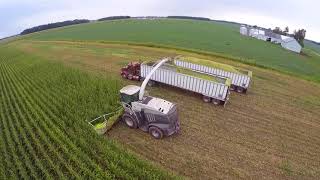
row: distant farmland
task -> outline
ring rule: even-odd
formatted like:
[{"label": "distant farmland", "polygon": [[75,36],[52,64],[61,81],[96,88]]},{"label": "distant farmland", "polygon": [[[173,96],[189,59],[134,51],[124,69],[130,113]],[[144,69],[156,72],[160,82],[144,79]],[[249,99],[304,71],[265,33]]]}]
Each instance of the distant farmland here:
[{"label": "distant farmland", "polygon": [[28,39],[39,40],[70,40],[93,41],[111,41],[130,42],[148,44],[169,46],[213,53],[243,61],[244,62],[274,69],[299,76],[303,78],[320,82],[320,57],[307,51],[305,55],[299,55],[288,51],[276,45],[247,37],[240,36],[237,26],[224,23],[209,22],[189,20],[179,20],[166,19],[162,20],[124,20],[104,22],[84,24],[83,25],[73,26],[35,34],[28,37]]}]

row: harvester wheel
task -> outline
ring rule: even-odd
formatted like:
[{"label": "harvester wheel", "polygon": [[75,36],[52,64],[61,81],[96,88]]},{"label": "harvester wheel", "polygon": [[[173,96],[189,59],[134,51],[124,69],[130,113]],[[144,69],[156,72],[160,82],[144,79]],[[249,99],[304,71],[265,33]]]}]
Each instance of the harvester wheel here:
[{"label": "harvester wheel", "polygon": [[128,114],[124,114],[126,115],[123,115],[122,119],[126,124],[127,126],[133,129],[136,129],[138,126],[138,124],[136,120],[129,115]]},{"label": "harvester wheel", "polygon": [[237,88],[233,85],[231,85],[230,88],[231,91],[235,91],[236,89]]},{"label": "harvester wheel", "polygon": [[155,82],[150,80],[147,84],[150,88],[151,87],[155,85],[156,83]]},{"label": "harvester wheel", "polygon": [[239,93],[243,93],[244,92],[244,88],[240,87],[237,87],[236,91]]},{"label": "harvester wheel", "polygon": [[206,103],[210,103],[211,102],[211,98],[207,96],[203,96],[203,101]]},{"label": "harvester wheel", "polygon": [[127,79],[127,75],[126,74],[122,74],[122,77],[125,79]]},{"label": "harvester wheel", "polygon": [[162,130],[156,127],[153,126],[149,128],[149,131],[150,135],[156,139],[161,139],[163,137],[163,133]]},{"label": "harvester wheel", "polygon": [[217,99],[213,99],[212,102],[214,105],[220,105],[221,103],[221,101]]}]

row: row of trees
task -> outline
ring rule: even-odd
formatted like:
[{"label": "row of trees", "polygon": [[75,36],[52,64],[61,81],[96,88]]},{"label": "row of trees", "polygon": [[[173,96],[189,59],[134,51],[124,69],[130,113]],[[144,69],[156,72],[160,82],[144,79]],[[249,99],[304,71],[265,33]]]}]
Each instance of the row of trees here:
[{"label": "row of trees", "polygon": [[99,21],[103,21],[112,20],[127,19],[132,18],[129,16],[109,16],[111,17],[107,17],[96,20]]},{"label": "row of trees", "polygon": [[[61,27],[78,24],[86,23],[90,22],[90,20],[84,19],[77,19],[73,20],[69,20],[61,22],[51,23],[43,25],[41,25],[26,29],[20,33],[22,35],[31,33],[45,30],[55,28]],[[123,19],[128,19],[132,17],[128,16],[109,16],[111,17],[107,17],[96,20],[99,21],[116,20]]]},{"label": "row of trees", "polygon": [[280,27],[275,27],[272,31],[275,33],[283,35],[289,35],[289,28],[287,25],[283,31]]},{"label": "row of trees", "polygon": [[90,22],[90,20],[84,19],[78,19],[74,20],[71,20],[60,22],[53,23],[37,26],[27,29],[26,29],[20,33],[22,35],[31,33],[45,30],[55,28],[71,25],[77,24],[86,23]]},{"label": "row of trees", "polygon": [[290,34],[289,32],[289,28],[290,27],[286,26],[283,31],[280,27],[275,27],[275,29],[271,30],[275,33],[288,36],[294,37],[299,43],[303,48],[304,46],[304,40],[306,35],[306,31],[305,29],[301,29],[295,30],[294,29],[293,34]]},{"label": "row of trees", "polygon": [[297,29],[299,30],[295,30],[293,34],[293,36],[299,43],[303,48],[304,46],[304,41],[306,34],[306,30],[304,29]]},{"label": "row of trees", "polygon": [[182,19],[186,19],[199,20],[210,21],[210,19],[209,18],[199,17],[185,16],[167,16],[167,18]]}]

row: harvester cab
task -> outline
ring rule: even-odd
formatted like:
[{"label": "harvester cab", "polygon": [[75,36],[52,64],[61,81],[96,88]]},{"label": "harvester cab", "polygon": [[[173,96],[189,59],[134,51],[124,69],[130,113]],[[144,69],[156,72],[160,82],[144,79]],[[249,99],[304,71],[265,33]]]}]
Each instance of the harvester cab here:
[{"label": "harvester cab", "polygon": [[139,128],[144,131],[151,133],[149,134],[158,140],[164,136],[169,136],[176,133],[180,130],[180,126],[178,118],[177,108],[176,104],[170,102],[159,98],[148,96],[144,96],[145,88],[148,82],[152,75],[161,65],[165,63],[169,59],[163,59],[156,65],[144,80],[141,87],[133,85],[129,85],[124,87],[120,90],[120,97],[121,103],[125,110],[125,112],[122,117],[125,124],[131,128]]}]

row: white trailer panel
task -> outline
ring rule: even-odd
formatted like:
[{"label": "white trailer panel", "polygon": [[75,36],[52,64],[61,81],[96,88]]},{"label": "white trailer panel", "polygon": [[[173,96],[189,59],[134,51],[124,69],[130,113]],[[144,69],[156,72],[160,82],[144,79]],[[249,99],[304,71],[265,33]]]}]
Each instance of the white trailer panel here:
[{"label": "white trailer panel", "polygon": [[[226,84],[216,82],[208,80],[203,79],[189,75],[184,74],[176,72],[176,71],[164,68],[160,68],[155,71],[155,73],[151,76],[151,80],[180,88],[198,93],[221,101],[225,104],[229,98],[228,99],[229,91],[229,86]],[[140,73],[142,78],[145,78],[149,73],[152,70],[153,66],[150,66],[144,63],[142,63]]]},{"label": "white trailer panel", "polygon": [[229,78],[231,79],[231,84],[235,86],[241,87],[245,89],[248,89],[250,83],[251,77],[250,75],[241,74],[232,72],[230,72],[215,68],[197,64],[192,63],[180,60],[174,60],[175,65],[185,68],[187,68],[198,72],[202,72],[207,74],[217,76]]}]

